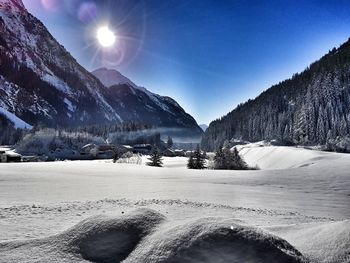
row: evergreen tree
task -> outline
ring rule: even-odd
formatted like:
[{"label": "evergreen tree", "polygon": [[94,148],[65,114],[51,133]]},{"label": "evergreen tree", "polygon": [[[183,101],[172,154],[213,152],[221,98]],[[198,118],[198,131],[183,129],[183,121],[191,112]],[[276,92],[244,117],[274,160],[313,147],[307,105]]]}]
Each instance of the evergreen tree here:
[{"label": "evergreen tree", "polygon": [[231,152],[233,161],[232,164],[232,169],[243,170],[247,169],[248,167],[248,166],[241,156],[240,156],[238,151],[236,147],[235,147],[232,153]]},{"label": "evergreen tree", "polygon": [[214,161],[214,168],[217,169],[224,169],[224,168],[226,165],[225,157],[222,145],[220,145],[217,150],[215,154]]},{"label": "evergreen tree", "polygon": [[205,167],[205,155],[207,154],[203,153],[202,155],[200,148],[198,144],[196,151],[195,150],[194,155],[195,162],[194,163],[195,165],[195,169],[204,169]]},{"label": "evergreen tree", "polygon": [[319,110],[317,124],[316,133],[316,137],[318,142],[322,144],[325,143],[327,134],[326,133],[324,119],[325,119],[324,112],[321,106],[320,105]]},{"label": "evergreen tree", "polygon": [[168,136],[167,145],[168,148],[171,148],[173,145],[173,141],[172,137]]},{"label": "evergreen tree", "polygon": [[215,165],[214,167],[215,169],[224,170],[243,170],[248,169],[248,167],[244,160],[241,157],[238,152],[236,146],[232,152],[231,150],[226,148],[222,148],[222,146],[221,145],[218,149],[214,158]]},{"label": "evergreen tree", "polygon": [[146,164],[149,166],[162,167],[163,163],[162,160],[163,160],[161,155],[158,149],[159,148],[154,148],[149,158],[148,157],[149,162]]},{"label": "evergreen tree", "polygon": [[223,148],[230,148],[230,144],[229,140],[225,140],[223,144]]},{"label": "evergreen tree", "polygon": [[188,158],[187,168],[190,169],[195,169],[195,165],[193,155],[193,153],[191,153],[189,159]]},{"label": "evergreen tree", "polygon": [[348,134],[347,123],[345,117],[343,116],[342,118],[339,127],[340,125],[339,130],[339,135],[343,137],[344,137]]},{"label": "evergreen tree", "polygon": [[196,149],[193,154],[192,152],[191,154],[188,161],[187,167],[190,169],[205,169],[206,167],[205,168],[206,152],[202,153],[198,145]]}]

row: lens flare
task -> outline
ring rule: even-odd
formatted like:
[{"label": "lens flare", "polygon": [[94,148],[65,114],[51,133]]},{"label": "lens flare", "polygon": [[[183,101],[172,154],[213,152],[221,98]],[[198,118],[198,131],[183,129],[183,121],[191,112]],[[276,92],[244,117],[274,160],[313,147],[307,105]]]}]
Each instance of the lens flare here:
[{"label": "lens flare", "polygon": [[49,11],[56,11],[60,8],[61,2],[58,0],[41,0],[41,3],[43,7]]},{"label": "lens flare", "polygon": [[85,3],[81,4],[78,10],[78,18],[81,22],[85,23],[89,23],[95,19],[97,15],[97,8],[95,4],[91,2],[87,2],[89,3]]},{"label": "lens flare", "polygon": [[105,47],[109,47],[113,46],[116,41],[116,36],[114,32],[110,30],[107,26],[103,26],[99,28],[97,32],[97,38],[101,46]]}]

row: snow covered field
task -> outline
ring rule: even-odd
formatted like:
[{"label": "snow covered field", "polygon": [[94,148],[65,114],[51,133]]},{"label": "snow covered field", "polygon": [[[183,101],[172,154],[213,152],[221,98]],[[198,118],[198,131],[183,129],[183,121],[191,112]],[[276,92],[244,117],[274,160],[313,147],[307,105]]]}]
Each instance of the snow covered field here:
[{"label": "snow covered field", "polygon": [[269,146],[262,147],[252,144],[241,149],[241,153],[250,165],[258,164],[260,171],[234,171],[186,170],[186,157],[164,158],[165,168],[154,168],[143,165],[115,164],[110,161],[83,161],[40,163],[0,164],[0,262],[55,262],[69,261],[74,262],[118,262],[124,259],[128,262],[228,262],[302,262],[306,260],[313,262],[350,262],[350,155],[314,151],[298,148]]}]

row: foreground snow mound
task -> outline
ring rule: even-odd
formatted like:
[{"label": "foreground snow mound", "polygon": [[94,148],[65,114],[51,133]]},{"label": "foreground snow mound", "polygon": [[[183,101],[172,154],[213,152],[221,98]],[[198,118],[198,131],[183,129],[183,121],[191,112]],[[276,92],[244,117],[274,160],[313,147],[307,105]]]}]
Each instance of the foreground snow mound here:
[{"label": "foreground snow mound", "polygon": [[59,235],[42,239],[31,240],[25,241],[0,243],[0,262],[101,262],[105,263],[112,262],[119,262],[126,258],[134,249],[141,239],[148,234],[160,223],[164,220],[164,216],[150,209],[139,209],[134,212],[118,218],[103,216],[96,216],[85,220],[70,229]]},{"label": "foreground snow mound", "polygon": [[0,243],[0,262],[95,262],[99,263],[120,262],[186,262],[235,262],[266,263],[283,262],[287,263],[304,262],[303,256],[286,241],[261,230],[237,224],[238,220],[234,222],[218,218],[210,218],[197,220],[193,222],[177,223],[174,227],[174,222],[166,221],[164,215],[149,209],[139,209],[128,215],[124,215],[118,218],[103,216],[96,216],[85,220],[61,234],[47,238],[22,241],[16,241]]},{"label": "foreground snow mound", "polygon": [[270,231],[284,238],[294,245],[299,250],[306,256],[314,262],[325,263],[346,263],[350,262],[350,220],[344,220],[344,221],[316,223],[283,226],[266,228]]},{"label": "foreground snow mound", "polygon": [[255,228],[239,225],[226,220],[215,218],[206,218],[183,224],[178,225],[169,229],[167,225],[163,225],[161,229],[146,238],[127,259],[125,262],[168,262],[177,263],[202,262],[200,263],[211,262],[246,262],[255,263],[260,262],[279,263],[306,262],[302,255],[287,242],[279,238]]}]

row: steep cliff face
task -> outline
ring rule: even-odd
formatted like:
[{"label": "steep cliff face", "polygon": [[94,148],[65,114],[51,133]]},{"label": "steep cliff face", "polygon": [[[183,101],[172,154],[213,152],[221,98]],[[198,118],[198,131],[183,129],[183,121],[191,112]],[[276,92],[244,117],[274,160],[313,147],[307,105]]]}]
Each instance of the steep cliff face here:
[{"label": "steep cliff face", "polygon": [[[142,88],[138,88],[130,81],[120,82],[112,87],[105,87],[98,78],[86,70],[58,43],[41,22],[28,12],[20,0],[0,0],[0,106],[33,126],[40,123],[50,126],[71,126],[91,124],[116,123],[127,121],[146,121],[154,125],[189,129],[190,133],[200,136],[201,132],[195,120],[189,115],[172,99],[154,94]],[[120,74],[120,78],[129,80]]]},{"label": "steep cliff face", "polygon": [[276,85],[265,91],[255,99],[242,104],[222,118],[212,122],[202,138],[202,146],[208,150],[213,150],[225,141],[233,138],[251,141],[268,140],[276,139],[285,144],[298,144],[302,145],[309,144],[316,145],[341,144],[343,140],[348,140],[350,129],[350,40],[338,48],[331,51],[319,60],[308,67],[304,72],[295,75],[291,78]]}]

